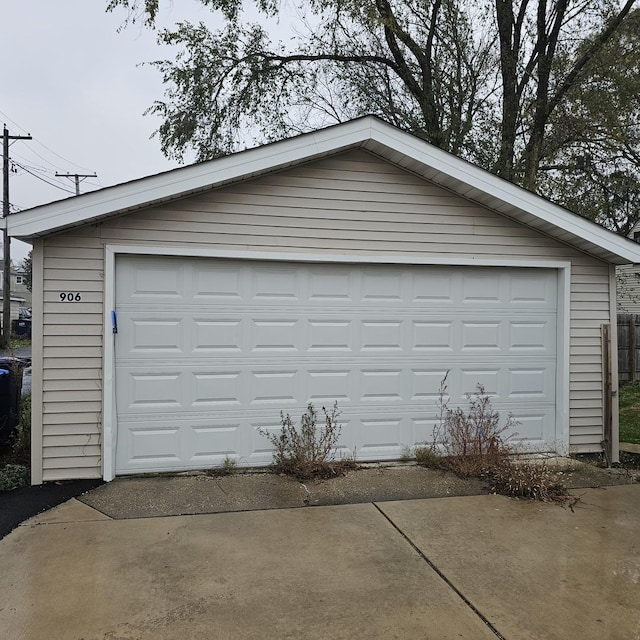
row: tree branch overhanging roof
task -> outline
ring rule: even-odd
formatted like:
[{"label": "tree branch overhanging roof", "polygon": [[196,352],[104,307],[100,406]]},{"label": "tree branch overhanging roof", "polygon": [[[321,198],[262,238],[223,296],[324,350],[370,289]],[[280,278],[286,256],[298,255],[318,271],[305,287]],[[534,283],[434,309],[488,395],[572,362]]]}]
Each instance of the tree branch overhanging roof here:
[{"label": "tree branch overhanging roof", "polygon": [[467,199],[482,205],[607,262],[615,264],[640,263],[640,245],[613,233],[545,199],[519,187],[372,116],[365,117],[202,163],[176,169],[12,214],[7,220],[9,235],[21,239],[28,239],[99,221],[111,217],[270,173],[356,148],[363,149]]}]

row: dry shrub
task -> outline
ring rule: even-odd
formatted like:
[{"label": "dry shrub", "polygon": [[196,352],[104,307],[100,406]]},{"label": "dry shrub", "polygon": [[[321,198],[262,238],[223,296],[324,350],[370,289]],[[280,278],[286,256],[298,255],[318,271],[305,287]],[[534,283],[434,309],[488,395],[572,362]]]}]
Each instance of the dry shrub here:
[{"label": "dry shrub", "polygon": [[290,415],[281,412],[281,431],[276,435],[260,428],[259,432],[271,442],[275,449],[274,456],[274,468],[276,472],[294,476],[300,479],[307,479],[315,477],[331,477],[356,467],[354,460],[334,460],[335,450],[341,431],[341,425],[336,421],[340,415],[336,401],[330,412],[323,406],[324,424],[317,426],[317,412],[312,403],[308,404],[306,412],[301,417],[300,428],[296,427]]},{"label": "dry shrub", "polygon": [[[560,475],[543,462],[520,461],[508,443],[518,423],[511,413],[501,426],[499,413],[494,408],[482,385],[478,383],[476,394],[467,394],[468,408],[467,412],[460,408],[450,409],[448,405],[446,377],[440,383],[438,403],[440,420],[434,429],[432,446],[417,447],[415,453],[417,462],[425,466],[444,468],[452,471],[461,477],[480,477],[488,479],[491,491],[513,497],[534,499],[539,501],[569,503],[571,507],[576,500],[569,494],[561,479]],[[504,437],[507,430],[512,432],[508,437]]]},{"label": "dry shrub", "polygon": [[478,384],[476,393],[466,395],[469,406],[467,412],[459,407],[452,409],[448,406],[446,374],[440,385],[438,401],[439,413],[439,422],[434,429],[432,447],[433,451],[439,453],[442,457],[443,465],[462,477],[478,476],[500,463],[509,453],[503,433],[514,430],[518,423],[512,414],[508,414],[505,424],[500,425],[500,414],[492,406],[490,397],[486,394],[483,384]]},{"label": "dry shrub", "polygon": [[564,484],[559,473],[553,470],[543,461],[534,462],[505,459],[489,470],[487,475],[490,482],[490,491],[513,497],[531,499],[546,502],[574,503],[577,499],[571,496]]}]

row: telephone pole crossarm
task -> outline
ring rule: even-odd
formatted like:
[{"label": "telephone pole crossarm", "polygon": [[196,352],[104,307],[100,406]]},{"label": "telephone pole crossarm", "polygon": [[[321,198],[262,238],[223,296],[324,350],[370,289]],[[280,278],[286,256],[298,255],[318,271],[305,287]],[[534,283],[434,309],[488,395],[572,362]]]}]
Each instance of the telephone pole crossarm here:
[{"label": "telephone pole crossarm", "polygon": [[[91,174],[82,174],[74,173],[76,174],[66,173],[56,173],[55,176],[58,177],[65,177],[70,179],[73,178],[75,182],[75,186],[76,196],[80,195],[80,182],[82,181],[87,178],[93,177],[97,177],[97,174],[95,172]],[[80,180],[81,177],[83,180]]]}]

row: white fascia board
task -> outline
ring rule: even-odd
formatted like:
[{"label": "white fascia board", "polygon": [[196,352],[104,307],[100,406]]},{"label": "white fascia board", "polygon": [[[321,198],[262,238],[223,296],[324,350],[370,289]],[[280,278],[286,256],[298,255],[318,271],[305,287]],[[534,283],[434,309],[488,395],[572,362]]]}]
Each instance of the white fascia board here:
[{"label": "white fascia board", "polygon": [[640,245],[620,236],[545,199],[436,147],[428,145],[416,137],[396,129],[379,120],[372,122],[372,140],[389,147],[421,163],[427,167],[442,173],[464,185],[478,190],[501,201],[513,209],[528,213],[572,235],[602,248],[631,263],[640,263]]},{"label": "white fascia board", "polygon": [[374,118],[364,118],[315,132],[241,152],[225,157],[170,171],[160,174],[34,208],[12,216],[9,222],[9,232],[12,237],[31,237],[78,225],[110,215],[152,205],[232,182],[276,171],[289,166],[358,146],[370,136],[370,126]]}]

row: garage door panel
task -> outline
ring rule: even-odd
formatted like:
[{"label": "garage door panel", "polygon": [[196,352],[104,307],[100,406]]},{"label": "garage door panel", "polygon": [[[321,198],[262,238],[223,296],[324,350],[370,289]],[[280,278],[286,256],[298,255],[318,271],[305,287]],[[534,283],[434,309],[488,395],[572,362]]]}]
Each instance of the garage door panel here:
[{"label": "garage door panel", "polygon": [[463,274],[462,291],[462,303],[466,306],[481,306],[483,307],[501,305],[503,302],[502,296],[504,295],[501,285],[501,276],[496,277],[495,275],[488,273],[475,273],[470,270]]},{"label": "garage door panel", "polygon": [[218,424],[207,423],[191,425],[187,428],[191,431],[184,439],[189,445],[186,455],[189,461],[209,465],[222,462],[225,456],[233,457],[239,456],[242,448],[242,435],[241,424],[237,422],[231,423],[223,422]]},{"label": "garage door panel", "polygon": [[215,303],[219,301],[230,303],[242,300],[244,290],[243,277],[243,271],[236,267],[219,265],[208,265],[203,263],[194,265],[192,274],[193,292],[194,299],[203,303]]},{"label": "garage door panel", "polygon": [[183,327],[181,319],[177,318],[172,318],[161,320],[146,318],[131,318],[132,332],[132,344],[130,348],[130,353],[135,353],[139,351],[150,351],[154,353],[161,352],[173,352],[184,353]]},{"label": "garage door panel", "polygon": [[125,399],[119,402],[119,409],[134,412],[163,411],[168,408],[177,409],[184,409],[182,380],[184,373],[179,370],[159,372],[155,371],[127,371],[123,369],[117,382],[117,390],[119,399]]},{"label": "garage door panel", "polygon": [[252,270],[252,282],[251,297],[255,303],[272,302],[291,304],[299,301],[301,297],[301,288],[300,283],[301,275],[298,269],[293,265],[282,266],[270,265],[262,265]]},{"label": "garage door panel", "polygon": [[359,396],[360,401],[364,403],[371,402],[392,402],[394,403],[403,401],[403,390],[407,388],[403,383],[403,370],[399,368],[377,368],[373,369],[364,369],[359,372],[360,391]]},{"label": "garage door panel", "polygon": [[[284,408],[288,406],[305,406],[309,401],[333,404],[336,399],[343,405],[363,405],[374,403],[434,402],[438,398],[441,381],[447,376],[447,385],[454,404],[464,403],[466,394],[475,394],[480,384],[494,402],[517,402],[531,398],[554,402],[555,374],[551,363],[538,361],[526,366],[508,366],[463,368],[453,363],[441,362],[433,368],[390,367],[382,363],[374,367],[353,363],[341,367],[329,361],[318,367],[294,363],[292,367],[259,366],[231,361],[211,364],[207,367],[186,364],[176,371],[180,363],[158,362],[158,371],[147,366],[119,368],[118,392],[123,400],[119,403],[119,411],[134,413],[174,407],[185,413],[214,409],[219,411],[247,406],[256,407],[282,403]],[[169,363],[174,370],[168,370]]]},{"label": "garage door panel", "polygon": [[450,273],[440,272],[425,272],[423,273],[414,273],[412,278],[411,299],[412,303],[419,305],[423,305],[426,303],[433,304],[437,303],[439,307],[450,305],[460,298],[459,287],[460,289],[460,278]]},{"label": "garage door panel", "polygon": [[129,278],[120,283],[128,288],[127,294],[132,300],[139,299],[151,299],[176,302],[182,300],[188,293],[184,285],[184,266],[178,262],[169,263],[159,260],[154,260],[150,262],[138,260],[135,268],[129,271]]},{"label": "garage door panel", "polygon": [[354,336],[354,322],[348,319],[334,318],[321,319],[321,318],[308,319],[308,335],[309,335],[307,351],[314,352],[325,352],[330,351],[349,352],[353,352]]},{"label": "garage door panel", "polygon": [[317,314],[308,317],[303,311],[297,319],[265,314],[251,318],[216,312],[205,318],[185,310],[181,319],[174,314],[155,312],[154,317],[125,310],[118,310],[119,335],[116,344],[116,356],[121,359],[161,357],[163,353],[189,356],[204,356],[226,352],[242,355],[269,351],[286,355],[303,355],[321,351],[350,353],[371,356],[395,351],[404,355],[442,352],[457,357],[466,352],[493,352],[498,358],[512,354],[555,357],[556,322],[554,317],[537,320],[493,315],[476,320],[445,319],[419,320],[398,317],[384,318],[379,315],[364,319],[353,319],[353,311],[343,311],[340,317],[333,309],[323,317]]},{"label": "garage door panel", "polygon": [[[483,387],[485,394],[494,397],[499,397],[500,367],[490,368],[474,368],[463,368],[460,370],[461,386],[459,387],[463,395],[477,393],[479,384]],[[452,384],[450,388],[455,388]]]},{"label": "garage door panel", "polygon": [[510,275],[507,285],[507,290],[509,294],[507,301],[509,305],[516,308],[522,306],[528,307],[526,308],[555,310],[557,303],[557,284],[555,279],[541,279],[535,270],[521,270]]},{"label": "garage door panel", "polygon": [[127,437],[127,447],[120,447],[119,450],[125,451],[129,454],[120,461],[119,468],[126,468],[132,465],[137,465],[144,467],[160,465],[175,465],[180,464],[182,460],[181,449],[183,440],[180,436],[180,429],[173,425],[155,425],[151,427],[143,425],[128,425],[124,432]]},{"label": "garage door panel", "polygon": [[542,443],[555,444],[555,431],[551,429],[549,425],[553,423],[554,407],[543,408],[521,405],[514,408],[512,412],[515,420],[519,423],[515,426],[515,432],[517,441],[522,443],[522,447],[526,448],[527,445],[538,446]]},{"label": "garage door panel", "polygon": [[510,320],[508,323],[508,349],[510,353],[534,353],[553,355],[555,354],[555,338],[556,329],[555,322],[548,320]]},{"label": "garage door panel", "polygon": [[276,369],[263,371],[252,371],[250,378],[250,406],[280,406],[284,407],[299,404],[300,392],[300,377],[295,369]]},{"label": "garage door panel", "polygon": [[463,321],[461,325],[462,341],[461,352],[500,352],[500,328],[502,323],[499,321],[484,321],[480,322],[470,321]]},{"label": "garage door panel", "polygon": [[510,399],[521,399],[534,398],[544,400],[553,400],[553,388],[555,381],[555,376],[551,376],[551,371],[547,368],[509,368],[508,387],[508,393],[507,397]]},{"label": "garage door panel", "polygon": [[354,402],[354,380],[356,373],[351,368],[341,370],[311,369],[306,372],[307,377],[306,386],[308,400],[316,405],[322,404],[331,406],[336,400],[342,405]]},{"label": "garage door panel", "polygon": [[360,322],[360,331],[359,331],[361,342],[360,352],[368,352],[395,351],[399,352],[403,350],[403,323],[399,320],[368,320]]},{"label": "garage door panel", "polygon": [[399,458],[404,448],[432,440],[441,381],[447,376],[449,407],[467,406],[466,394],[474,394],[482,383],[495,408],[505,415],[510,411],[522,418],[519,437],[538,443],[555,438],[556,313],[557,275],[554,270],[369,265],[299,264],[177,258],[119,257],[116,263],[116,306],[120,327],[116,338],[117,472],[156,471],[217,465],[229,456],[248,466],[267,464],[272,461],[272,445],[257,429],[280,432],[280,411],[290,412],[296,423],[311,400],[319,411],[338,400],[343,428],[339,444],[341,453],[366,460]]},{"label": "garage door panel", "polygon": [[362,420],[362,444],[359,450],[359,456],[363,459],[374,459],[386,454],[390,451],[397,450],[398,456],[401,455],[403,438],[401,433],[402,429],[402,419],[398,418],[366,418]]},{"label": "garage door panel", "polygon": [[351,271],[345,268],[336,270],[329,272],[325,269],[310,268],[308,279],[307,296],[310,303],[318,303],[324,305],[328,303],[349,304],[353,304],[353,275]]},{"label": "garage door panel", "polygon": [[377,306],[382,304],[386,305],[390,304],[395,305],[404,300],[406,295],[405,288],[405,280],[403,277],[403,273],[399,271],[391,272],[387,269],[379,268],[371,268],[361,274],[362,287],[361,290],[361,300],[365,303],[373,303]]},{"label": "garage door panel", "polygon": [[454,325],[453,321],[442,320],[434,321],[420,321],[412,320],[411,351],[416,352],[453,352],[454,348],[453,335],[453,331]]},{"label": "garage door panel", "polygon": [[295,320],[279,319],[273,319],[269,320],[254,320],[251,325],[251,352],[255,353],[268,351],[273,352],[296,352],[301,350],[301,323]]},{"label": "garage door panel", "polygon": [[431,403],[438,398],[441,384],[448,372],[447,368],[442,367],[433,369],[413,369],[409,372],[410,380],[410,399],[413,401],[427,402]]},{"label": "garage door panel", "polygon": [[231,319],[227,318],[216,320],[212,320],[193,318],[193,341],[192,352],[241,353],[242,351],[243,338],[242,333],[243,328],[241,319]]},{"label": "garage door panel", "polygon": [[190,406],[197,410],[208,408],[216,410],[240,408],[243,404],[243,391],[244,377],[241,371],[218,371],[214,373],[192,372],[192,388],[194,396]]}]

